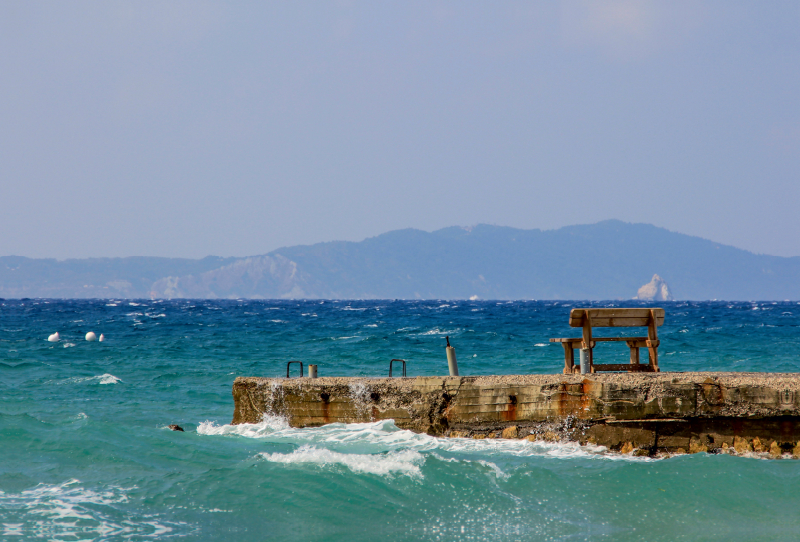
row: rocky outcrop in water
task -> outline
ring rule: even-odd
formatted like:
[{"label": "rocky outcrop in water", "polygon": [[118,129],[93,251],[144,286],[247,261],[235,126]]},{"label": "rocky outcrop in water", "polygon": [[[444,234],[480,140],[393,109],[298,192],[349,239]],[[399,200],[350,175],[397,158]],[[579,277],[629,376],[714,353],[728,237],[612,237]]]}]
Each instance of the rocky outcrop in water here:
[{"label": "rocky outcrop in water", "polygon": [[637,295],[635,299],[647,301],[669,301],[674,300],[667,284],[658,274],[654,274],[650,282],[639,288]]}]

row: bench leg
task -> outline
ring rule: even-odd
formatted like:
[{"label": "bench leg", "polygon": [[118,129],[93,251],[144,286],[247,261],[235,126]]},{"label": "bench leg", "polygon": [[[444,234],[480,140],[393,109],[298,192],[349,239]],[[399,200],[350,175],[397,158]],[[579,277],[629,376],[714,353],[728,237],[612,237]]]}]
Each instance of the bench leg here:
[{"label": "bench leg", "polygon": [[630,349],[630,361],[631,365],[639,365],[640,363],[640,354],[639,347],[635,346],[631,346]]},{"label": "bench leg", "polygon": [[649,353],[649,357],[650,365],[652,368],[653,372],[659,372],[658,361],[657,347],[649,347],[648,349]]},{"label": "bench leg", "polygon": [[561,343],[564,349],[565,357],[565,361],[564,374],[572,374],[574,369],[574,351],[571,343]]}]

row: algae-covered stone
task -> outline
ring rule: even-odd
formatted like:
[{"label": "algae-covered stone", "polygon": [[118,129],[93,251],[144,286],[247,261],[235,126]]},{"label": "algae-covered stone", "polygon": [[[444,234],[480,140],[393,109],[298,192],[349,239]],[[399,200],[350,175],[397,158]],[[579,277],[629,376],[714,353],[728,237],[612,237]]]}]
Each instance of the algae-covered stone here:
[{"label": "algae-covered stone", "polygon": [[765,447],[764,446],[758,437],[755,437],[752,441],[752,447],[753,451],[757,452],[761,452],[765,451]]},{"label": "algae-covered stone", "polygon": [[782,456],[782,451],[780,447],[777,442],[773,440],[770,445],[769,450],[770,455],[774,458],[778,458]]},{"label": "algae-covered stone", "polygon": [[484,434],[474,434],[472,438],[477,440],[481,440],[486,438],[486,435]]},{"label": "algae-covered stone", "polygon": [[793,450],[793,455],[796,457],[800,458],[800,442],[799,440]]},{"label": "algae-covered stone", "polygon": [[633,450],[633,446],[631,442],[625,442],[621,448],[619,453],[626,454],[630,454]]},{"label": "algae-covered stone", "polygon": [[518,430],[517,426],[511,426],[504,429],[501,434],[502,438],[507,439],[514,439],[518,438]]}]

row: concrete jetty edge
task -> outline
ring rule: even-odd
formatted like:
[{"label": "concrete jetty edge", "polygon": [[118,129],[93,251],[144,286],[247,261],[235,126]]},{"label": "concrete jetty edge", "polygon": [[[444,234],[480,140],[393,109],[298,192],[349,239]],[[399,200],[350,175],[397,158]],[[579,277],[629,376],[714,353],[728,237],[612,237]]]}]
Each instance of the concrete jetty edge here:
[{"label": "concrete jetty edge", "polygon": [[480,438],[520,438],[593,443],[624,453],[647,455],[689,452],[762,453],[777,457],[800,456],[800,374],[785,373],[664,372],[660,373],[615,373],[584,375],[525,375],[392,378],[325,377],[317,379],[238,377],[233,384],[234,409],[233,424],[261,422],[264,415],[283,416],[292,427],[313,427],[335,422],[352,423],[392,419],[398,427],[437,436]]}]

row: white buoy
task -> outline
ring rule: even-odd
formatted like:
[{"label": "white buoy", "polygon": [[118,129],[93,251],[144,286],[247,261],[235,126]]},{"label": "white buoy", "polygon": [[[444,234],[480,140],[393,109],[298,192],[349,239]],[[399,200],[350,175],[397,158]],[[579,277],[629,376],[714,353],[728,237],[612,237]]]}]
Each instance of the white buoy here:
[{"label": "white buoy", "polygon": [[57,342],[60,340],[60,336],[58,332],[57,332],[48,336],[48,341],[51,342]]},{"label": "white buoy", "polygon": [[103,342],[105,339],[104,334],[101,333],[101,334],[98,339],[99,342]]},{"label": "white buoy", "polygon": [[95,333],[90,331],[86,334],[85,339],[87,341],[96,341],[97,339],[97,337]]}]

